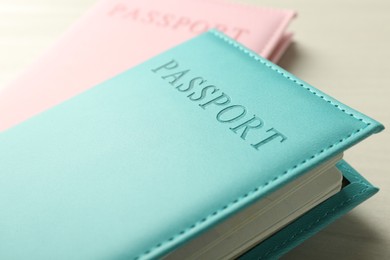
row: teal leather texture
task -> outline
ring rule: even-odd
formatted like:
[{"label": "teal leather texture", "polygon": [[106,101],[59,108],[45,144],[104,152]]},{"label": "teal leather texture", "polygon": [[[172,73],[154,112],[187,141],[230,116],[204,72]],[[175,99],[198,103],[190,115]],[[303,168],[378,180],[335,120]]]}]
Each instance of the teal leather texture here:
[{"label": "teal leather texture", "polygon": [[278,259],[286,253],[320,231],[328,225],[348,212],[352,209],[378,192],[378,188],[373,186],[345,161],[341,161],[337,166],[344,176],[350,183],[335,195],[306,213],[272,236],[240,257],[241,260],[266,259]]},{"label": "teal leather texture", "polygon": [[210,31],[163,53],[59,105],[0,134],[1,211],[0,218],[0,259],[152,259],[160,257],[232,215],[370,135],[384,129],[380,123],[346,106],[250,51],[231,39],[216,31]]}]

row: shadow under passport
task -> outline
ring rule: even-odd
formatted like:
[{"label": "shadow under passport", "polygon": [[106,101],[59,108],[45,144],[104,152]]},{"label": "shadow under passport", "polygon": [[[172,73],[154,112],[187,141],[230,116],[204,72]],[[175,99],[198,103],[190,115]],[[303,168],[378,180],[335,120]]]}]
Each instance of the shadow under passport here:
[{"label": "shadow under passport", "polygon": [[297,72],[294,70],[297,70],[296,65],[300,63],[300,59],[302,58],[302,55],[300,55],[299,47],[297,43],[293,41],[281,58],[278,63],[279,66],[292,73],[294,74]]}]

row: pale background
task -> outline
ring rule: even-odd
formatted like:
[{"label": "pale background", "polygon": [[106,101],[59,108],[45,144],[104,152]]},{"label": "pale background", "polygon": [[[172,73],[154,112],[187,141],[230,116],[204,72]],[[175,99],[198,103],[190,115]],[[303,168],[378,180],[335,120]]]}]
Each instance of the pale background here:
[{"label": "pale background", "polygon": [[[295,43],[287,52],[279,64],[306,81],[350,106],[367,114],[390,127],[390,0],[318,0],[314,1],[294,0],[242,0],[239,2],[250,2],[266,6],[295,9],[300,14],[291,27],[295,34]],[[381,192],[288,254],[284,259],[390,259],[390,177],[389,173],[390,163],[390,129],[367,140],[345,153],[346,160],[351,164],[370,181],[381,188]],[[96,0],[0,0],[0,89],[13,79],[62,33],[66,28],[93,4]]]}]

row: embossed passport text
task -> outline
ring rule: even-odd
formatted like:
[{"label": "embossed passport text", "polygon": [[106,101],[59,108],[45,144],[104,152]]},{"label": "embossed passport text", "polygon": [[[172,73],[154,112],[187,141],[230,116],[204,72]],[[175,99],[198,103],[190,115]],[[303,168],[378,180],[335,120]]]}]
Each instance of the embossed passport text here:
[{"label": "embossed passport text", "polygon": [[269,9],[252,6],[245,6],[218,0],[201,0],[197,1],[185,0],[102,0],[67,31],[50,49],[15,81],[4,89],[0,94],[0,131],[4,130],[29,118],[84,91],[105,80],[167,49],[211,28],[216,28],[242,43],[267,58],[276,61],[291,41],[291,35],[285,32],[286,27],[294,16],[294,11]]}]

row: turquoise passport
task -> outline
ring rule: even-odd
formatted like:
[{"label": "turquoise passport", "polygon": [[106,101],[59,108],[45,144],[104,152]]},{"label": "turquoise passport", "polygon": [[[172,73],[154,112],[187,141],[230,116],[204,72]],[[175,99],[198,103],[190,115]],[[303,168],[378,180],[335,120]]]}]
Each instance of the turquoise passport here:
[{"label": "turquoise passport", "polygon": [[[0,134],[0,191],[0,259],[140,259],[171,258],[174,252],[240,213],[316,169],[364,138],[383,129],[381,124],[341,103],[245,48],[217,31],[210,31],[153,58],[59,105]],[[240,254],[243,259],[264,259],[278,257],[318,231],[332,221],[378,191],[342,160],[335,165],[349,183],[333,196],[296,219],[260,243],[256,243]]]}]

